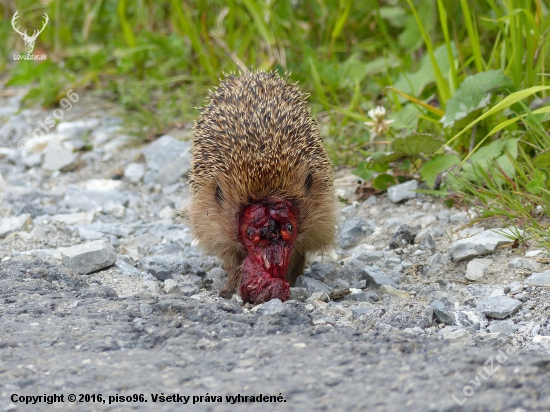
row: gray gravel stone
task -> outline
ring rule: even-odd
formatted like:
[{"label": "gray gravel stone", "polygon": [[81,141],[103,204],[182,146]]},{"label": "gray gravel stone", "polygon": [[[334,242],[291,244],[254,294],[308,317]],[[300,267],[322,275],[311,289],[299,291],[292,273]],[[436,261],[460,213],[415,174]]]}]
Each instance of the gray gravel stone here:
[{"label": "gray gravel stone", "polygon": [[347,281],[343,279],[337,279],[336,281],[332,282],[328,285],[330,289],[334,291],[338,291],[345,290],[350,288],[350,283]]},{"label": "gray gravel stone", "polygon": [[155,278],[153,276],[138,269],[119,258],[116,259],[115,265],[120,268],[123,274],[127,276],[135,276],[145,281],[155,281]]},{"label": "gray gravel stone", "polygon": [[484,300],[480,301],[476,309],[478,311],[489,317],[500,319],[503,319],[517,312],[522,305],[522,301],[505,296],[495,296]]},{"label": "gray gravel stone", "polygon": [[395,256],[390,256],[392,257],[388,257],[385,261],[385,266],[388,268],[393,268],[397,265],[401,264],[401,260],[399,257]]},{"label": "gray gravel stone", "polygon": [[354,257],[357,259],[363,262],[364,263],[369,263],[376,262],[384,258],[384,254],[383,251],[374,251],[370,252],[365,252],[359,253]]},{"label": "gray gravel stone", "polygon": [[186,284],[179,286],[182,294],[185,296],[192,296],[200,292],[200,287],[195,284]]},{"label": "gray gravel stone", "polygon": [[367,285],[374,286],[378,288],[383,285],[389,285],[395,288],[399,288],[398,287],[397,283],[393,280],[385,275],[383,271],[376,265],[370,266],[365,266],[362,271],[362,278],[366,281]]},{"label": "gray gravel stone", "polygon": [[149,304],[142,303],[141,305],[140,303],[139,309],[140,313],[145,316],[150,316],[153,312],[153,307]]},{"label": "gray gravel stone", "polygon": [[177,182],[180,178],[189,172],[190,168],[191,155],[190,152],[191,145],[188,141],[185,149],[177,159],[164,166],[159,172],[156,177],[156,181],[165,187]]},{"label": "gray gravel stone", "polygon": [[419,243],[419,248],[430,253],[434,253],[436,249],[436,246],[435,242],[430,234],[427,234]]},{"label": "gray gravel stone", "polygon": [[182,225],[178,225],[175,229],[172,224],[169,229],[162,229],[156,234],[164,240],[176,243],[181,247],[190,246],[193,240],[193,237],[188,228]]},{"label": "gray gravel stone", "polygon": [[466,269],[465,278],[471,281],[476,281],[480,279],[487,271],[489,267],[493,262],[491,259],[472,259],[468,264]]},{"label": "gray gravel stone", "polygon": [[126,254],[131,257],[135,261],[137,261],[148,253],[154,245],[158,245],[160,241],[159,237],[158,237],[152,233],[146,233],[138,236],[128,237],[121,243],[119,251],[124,254]]},{"label": "gray gravel stone", "polygon": [[48,145],[44,153],[42,168],[46,170],[53,171],[60,170],[71,165],[75,162],[77,158],[75,154],[73,153],[73,149],[59,140],[52,140]]},{"label": "gray gravel stone", "polygon": [[354,319],[355,320],[361,318],[362,316],[367,314],[373,311],[375,309],[371,307],[356,307],[351,309],[352,315]]},{"label": "gray gravel stone", "polygon": [[441,210],[437,215],[438,221],[439,219],[440,224],[446,224],[450,223],[451,211],[447,209],[443,209],[445,210]]},{"label": "gray gravel stone", "polygon": [[389,285],[383,285],[378,289],[380,289],[380,293],[385,294],[393,295],[394,296],[405,299],[409,299],[410,297],[410,293],[406,291],[401,290]]},{"label": "gray gravel stone", "polygon": [[57,123],[57,131],[58,133],[71,139],[80,139],[93,128],[97,127],[100,122],[96,119],[88,119],[84,120],[80,120],[64,122]]},{"label": "gray gravel stone", "polygon": [[171,279],[168,279],[164,281],[164,292],[168,294],[182,295],[183,293],[178,284],[175,280]]},{"label": "gray gravel stone", "polygon": [[306,288],[300,287],[291,287],[290,290],[290,299],[298,300],[300,301],[304,301],[310,296],[311,292],[309,292]]},{"label": "gray gravel stone", "polygon": [[218,267],[215,267],[208,271],[205,277],[205,281],[206,287],[216,292],[220,292],[224,289],[227,279],[226,273],[223,269]]},{"label": "gray gravel stone", "polygon": [[410,180],[410,181],[392,186],[387,189],[387,192],[389,200],[395,203],[401,202],[401,201],[409,199],[414,199],[416,196],[416,192],[414,192],[418,187],[418,182],[414,180]]},{"label": "gray gravel stone", "polygon": [[442,269],[444,265],[444,262],[442,257],[440,253],[435,253],[435,254],[431,256],[428,260],[426,265],[424,265],[423,270],[424,275],[429,276],[436,275],[441,272]]},{"label": "gray gravel stone", "polygon": [[141,163],[131,163],[125,168],[124,173],[125,176],[130,182],[135,183],[139,183],[143,177],[145,173],[145,165]]},{"label": "gray gravel stone", "polygon": [[510,288],[509,293],[513,294],[514,295],[521,293],[523,290],[524,289],[523,284],[517,281],[514,281],[510,283],[509,288]]},{"label": "gray gravel stone", "polygon": [[329,263],[324,263],[314,262],[310,265],[309,276],[317,280],[324,282],[337,276],[337,273],[340,268],[337,265]]},{"label": "gray gravel stone", "polygon": [[508,335],[512,334],[514,331],[514,323],[510,320],[507,320],[503,321],[493,321],[488,327],[489,331],[492,333],[499,333],[503,334]]},{"label": "gray gravel stone", "polygon": [[476,330],[486,327],[488,323],[487,319],[484,314],[479,312],[467,310],[458,310],[453,312],[454,319],[453,324],[454,325],[466,328],[470,328]]},{"label": "gray gravel stone", "polygon": [[155,255],[170,254],[178,254],[182,252],[182,248],[178,245],[173,243],[167,243],[167,244],[156,246],[154,246],[150,248],[150,252]]},{"label": "gray gravel stone", "polygon": [[461,212],[452,213],[450,217],[450,223],[455,225],[461,223],[466,222],[470,219],[467,213],[463,211],[459,211]]},{"label": "gray gravel stone", "polygon": [[119,237],[128,237],[132,233],[132,229],[125,226],[124,225],[107,223],[99,222],[87,224],[79,226],[87,230],[95,231],[99,232],[113,235]]},{"label": "gray gravel stone", "polygon": [[23,158],[22,160],[24,165],[28,167],[29,168],[40,166],[43,160],[43,153],[32,153],[30,154],[26,153]]},{"label": "gray gravel stone", "polygon": [[328,296],[330,293],[330,289],[327,285],[317,280],[310,277],[304,276],[302,275],[297,278],[295,286],[300,288],[305,288],[308,292],[312,293],[318,291],[325,292]]},{"label": "gray gravel stone", "polygon": [[339,240],[340,247],[344,248],[348,248],[356,245],[360,242],[367,236],[374,232],[375,225],[373,221],[366,221],[361,218],[357,217],[353,217],[345,221],[340,229]]},{"label": "gray gravel stone", "polygon": [[32,221],[30,214],[25,213],[18,216],[1,218],[0,221],[0,238],[5,237],[12,233],[27,229]]},{"label": "gray gravel stone", "polygon": [[452,310],[453,304],[447,300],[436,300],[431,303],[430,306],[433,310],[435,315],[440,322],[445,324],[450,325],[454,324],[454,315]]},{"label": "gray gravel stone", "polygon": [[550,285],[550,270],[549,270],[539,273],[533,273],[532,275],[525,279],[525,283],[536,286],[546,286]]},{"label": "gray gravel stone", "polygon": [[352,293],[347,295],[342,299],[343,301],[356,302],[366,302],[368,301],[367,296],[364,292],[360,291],[361,292]]},{"label": "gray gravel stone", "polygon": [[148,257],[140,260],[139,264],[140,268],[149,273],[159,280],[164,281],[173,277],[173,274],[180,274],[184,272],[184,265],[182,257],[178,255],[155,255],[157,256]]},{"label": "gray gravel stone", "polygon": [[352,284],[352,287],[358,289],[362,289],[366,287],[366,280],[364,279],[357,281]]},{"label": "gray gravel stone", "polygon": [[390,249],[394,249],[403,247],[407,245],[413,244],[417,233],[417,231],[411,227],[407,225],[400,225],[392,236],[391,240],[389,244]]},{"label": "gray gravel stone", "polygon": [[81,210],[96,210],[111,202],[117,203],[123,205],[127,204],[131,196],[129,193],[115,190],[103,190],[105,191],[70,188],[68,188],[64,198],[64,203],[70,208],[75,208]]},{"label": "gray gravel stone", "polygon": [[421,212],[417,212],[403,217],[390,218],[386,219],[386,226],[389,228],[397,227],[408,222],[415,222],[419,219],[425,216],[425,213]]},{"label": "gray gravel stone", "polygon": [[88,274],[110,266],[114,264],[117,258],[116,252],[111,244],[105,240],[99,240],[66,248],[61,251],[62,260],[64,265],[72,269],[81,274]]},{"label": "gray gravel stone", "polygon": [[147,167],[152,170],[158,172],[181,156],[182,154],[187,153],[190,147],[190,143],[177,140],[168,135],[164,135],[143,149],[142,153],[145,158]]},{"label": "gray gravel stone", "polygon": [[273,299],[269,301],[260,305],[255,306],[251,311],[258,313],[262,315],[273,315],[286,309],[280,299]]},{"label": "gray gravel stone", "polygon": [[539,269],[537,263],[531,260],[521,257],[516,257],[509,262],[508,266],[512,268],[519,268],[526,269],[531,271],[535,271]]},{"label": "gray gravel stone", "polygon": [[321,301],[323,302],[327,302],[330,300],[329,295],[325,291],[321,291],[319,290],[314,292],[307,298],[306,302],[310,303],[315,300]]},{"label": "gray gravel stone", "polygon": [[494,252],[501,246],[509,243],[512,241],[504,235],[494,232],[501,229],[495,229],[491,230],[488,230],[468,238],[459,240],[451,244],[449,250],[451,257],[454,261],[459,261],[478,256],[486,255]]},{"label": "gray gravel stone", "polygon": [[371,292],[367,292],[369,293],[365,293],[365,298],[366,296],[367,301],[372,302],[377,302],[379,299],[379,297],[377,293]]},{"label": "gray gravel stone", "polygon": [[433,311],[430,307],[420,303],[405,301],[401,302],[410,302],[405,306],[393,306],[381,317],[379,323],[384,323],[401,330],[409,328],[419,327],[423,329],[430,327],[433,319]]}]

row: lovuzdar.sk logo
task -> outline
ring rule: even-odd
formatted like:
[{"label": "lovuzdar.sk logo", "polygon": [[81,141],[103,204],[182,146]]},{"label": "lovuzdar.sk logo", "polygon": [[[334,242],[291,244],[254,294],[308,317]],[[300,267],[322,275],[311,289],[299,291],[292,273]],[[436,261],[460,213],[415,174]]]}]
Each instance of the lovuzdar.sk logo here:
[{"label": "lovuzdar.sk logo", "polygon": [[38,36],[44,29],[49,21],[48,15],[44,12],[44,19],[42,27],[40,30],[34,30],[32,35],[28,35],[26,30],[23,32],[21,31],[19,26],[16,26],[16,21],[19,16],[19,12],[17,10],[11,21],[13,29],[20,35],[25,43],[26,55],[14,55],[14,60],[44,60],[47,58],[46,54],[38,55],[33,54],[34,49],[36,40]]}]

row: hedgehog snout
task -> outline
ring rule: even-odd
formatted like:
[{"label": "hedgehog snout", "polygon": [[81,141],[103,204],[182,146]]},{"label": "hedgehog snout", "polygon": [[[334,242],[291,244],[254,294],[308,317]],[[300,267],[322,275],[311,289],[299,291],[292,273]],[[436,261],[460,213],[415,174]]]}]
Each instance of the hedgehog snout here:
[{"label": "hedgehog snout", "polygon": [[241,289],[241,295],[245,301],[250,301],[256,303],[274,298],[278,298],[284,301],[289,298],[289,285],[285,278],[297,233],[298,210],[291,202],[284,200],[269,200],[252,204],[244,207],[239,222],[239,229],[241,241],[248,251],[248,255],[244,261]]}]

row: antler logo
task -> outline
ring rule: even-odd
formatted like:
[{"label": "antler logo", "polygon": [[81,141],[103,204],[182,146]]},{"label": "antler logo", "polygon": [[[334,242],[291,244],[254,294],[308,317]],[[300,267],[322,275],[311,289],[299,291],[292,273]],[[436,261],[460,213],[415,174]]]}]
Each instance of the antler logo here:
[{"label": "antler logo", "polygon": [[14,29],[18,34],[20,34],[25,43],[25,47],[28,54],[32,54],[35,46],[35,42],[38,36],[44,29],[49,21],[49,17],[45,12],[44,16],[44,22],[42,28],[39,30],[34,30],[32,36],[27,35],[27,31],[21,32],[17,26],[16,28],[16,20],[19,16],[17,10],[13,17],[11,22]]}]

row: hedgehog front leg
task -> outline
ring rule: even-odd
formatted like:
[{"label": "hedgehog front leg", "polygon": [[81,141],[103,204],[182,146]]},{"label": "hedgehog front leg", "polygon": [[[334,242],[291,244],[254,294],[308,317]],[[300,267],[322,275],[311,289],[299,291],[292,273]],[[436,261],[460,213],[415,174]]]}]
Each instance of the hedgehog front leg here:
[{"label": "hedgehog front leg", "polygon": [[239,286],[242,274],[242,268],[243,258],[239,257],[230,257],[224,259],[224,268],[227,272],[228,276],[227,282],[224,288],[220,293],[219,296],[225,298],[230,299],[237,290],[238,286]]},{"label": "hedgehog front leg", "polygon": [[296,251],[293,257],[286,276],[286,281],[290,282],[288,283],[294,288],[297,277],[303,275],[305,263],[305,253],[300,253]]}]

